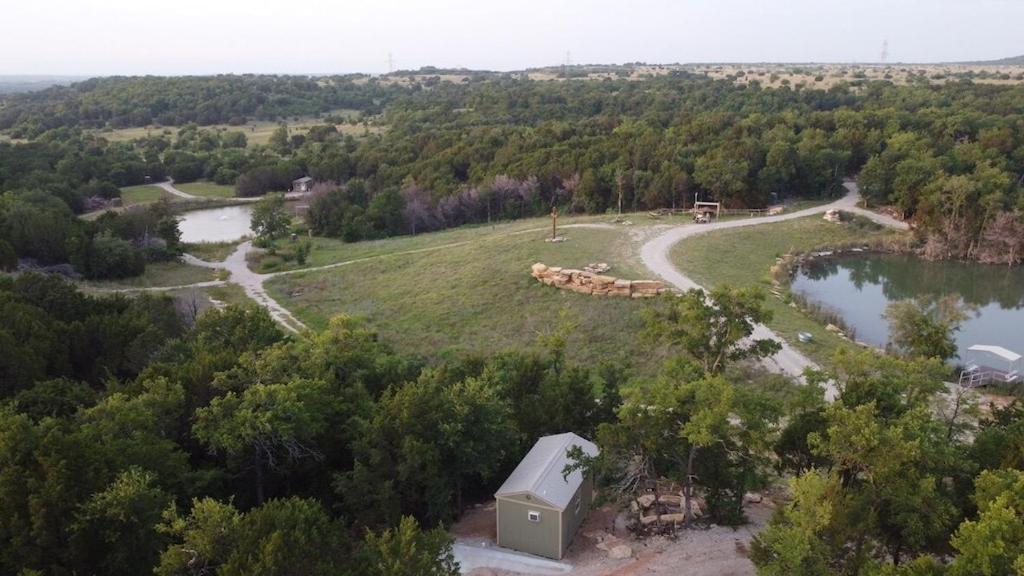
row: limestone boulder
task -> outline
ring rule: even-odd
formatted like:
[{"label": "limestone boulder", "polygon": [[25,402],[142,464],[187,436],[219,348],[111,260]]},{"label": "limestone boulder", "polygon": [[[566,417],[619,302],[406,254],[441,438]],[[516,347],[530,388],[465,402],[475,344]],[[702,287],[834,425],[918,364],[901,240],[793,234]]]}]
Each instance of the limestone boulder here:
[{"label": "limestone boulder", "polygon": [[[603,531],[599,533],[589,533],[584,535],[597,541],[596,548],[606,552],[619,545],[622,544],[622,539],[618,537]],[[588,534],[592,534],[592,536],[588,536]]]},{"label": "limestone boulder", "polygon": [[640,519],[640,524],[646,526],[652,524],[658,521],[659,517],[656,513],[651,515],[643,516]]},{"label": "limestone boulder", "polygon": [[632,557],[632,549],[627,545],[623,544],[614,547],[608,551],[608,557],[611,559],[626,559]]},{"label": "limestone boulder", "polygon": [[532,273],[535,277],[543,275],[548,270],[547,266],[541,263],[534,263],[531,268]]},{"label": "limestone boulder", "polygon": [[658,290],[664,288],[664,284],[660,281],[642,280],[634,280],[631,284],[632,289],[637,292],[648,293],[657,293]]},{"label": "limestone boulder", "polygon": [[664,494],[660,496],[660,502],[669,506],[680,506],[682,502],[682,496],[675,494]]},{"label": "limestone boulder", "polygon": [[640,506],[646,509],[651,507],[656,500],[656,496],[653,494],[644,494],[636,499]]}]

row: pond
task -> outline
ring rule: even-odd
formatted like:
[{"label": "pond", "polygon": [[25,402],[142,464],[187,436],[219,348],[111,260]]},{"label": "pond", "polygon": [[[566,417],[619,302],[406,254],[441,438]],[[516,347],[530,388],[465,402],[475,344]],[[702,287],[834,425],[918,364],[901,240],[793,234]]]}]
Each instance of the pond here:
[{"label": "pond", "polygon": [[252,233],[250,226],[253,205],[242,205],[218,208],[204,209],[185,212],[179,216],[179,226],[182,241],[187,243],[210,242],[226,242],[239,240]]},{"label": "pond", "polygon": [[817,259],[803,265],[794,278],[791,289],[838,313],[854,331],[857,340],[880,347],[886,344],[889,334],[888,322],[881,316],[890,302],[926,295],[934,296],[959,295],[962,301],[975,308],[972,315],[962,326],[956,337],[960,358],[965,359],[966,347],[977,344],[999,345],[1024,355],[1024,269],[957,262],[928,262],[909,255],[859,254]]}]

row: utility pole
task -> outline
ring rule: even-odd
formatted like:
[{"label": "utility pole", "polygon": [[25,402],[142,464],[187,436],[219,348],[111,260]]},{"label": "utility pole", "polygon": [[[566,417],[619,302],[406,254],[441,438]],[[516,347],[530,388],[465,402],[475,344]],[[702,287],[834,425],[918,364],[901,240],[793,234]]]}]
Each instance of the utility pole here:
[{"label": "utility pole", "polygon": [[388,64],[388,72],[391,73],[394,71],[394,60],[393,55],[390,51],[387,56]]},{"label": "utility pole", "polygon": [[552,207],[551,215],[552,221],[552,241],[557,239],[557,207]]},{"label": "utility pole", "polygon": [[882,50],[880,58],[880,63],[884,64],[888,62],[889,56],[888,39],[883,40]]}]

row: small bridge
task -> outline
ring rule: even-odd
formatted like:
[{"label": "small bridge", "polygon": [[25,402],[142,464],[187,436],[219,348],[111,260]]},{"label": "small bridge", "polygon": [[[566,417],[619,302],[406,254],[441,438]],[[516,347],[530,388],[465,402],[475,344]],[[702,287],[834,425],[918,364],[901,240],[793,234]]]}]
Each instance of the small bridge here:
[{"label": "small bridge", "polygon": [[974,345],[968,348],[969,360],[967,365],[960,374],[959,383],[962,387],[973,388],[995,383],[1013,383],[1020,380],[1022,368],[1022,356],[1001,346],[987,345]]}]

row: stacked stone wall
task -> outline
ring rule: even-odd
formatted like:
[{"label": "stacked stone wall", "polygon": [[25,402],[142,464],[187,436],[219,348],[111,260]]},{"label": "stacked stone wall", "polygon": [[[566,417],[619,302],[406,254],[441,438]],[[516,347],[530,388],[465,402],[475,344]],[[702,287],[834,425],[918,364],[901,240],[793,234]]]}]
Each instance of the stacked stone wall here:
[{"label": "stacked stone wall", "polygon": [[647,280],[628,280],[571,268],[551,267],[541,263],[536,263],[531,268],[531,275],[543,284],[584,294],[603,296],[634,298],[644,298],[656,296],[667,291],[663,283],[659,281]]}]

